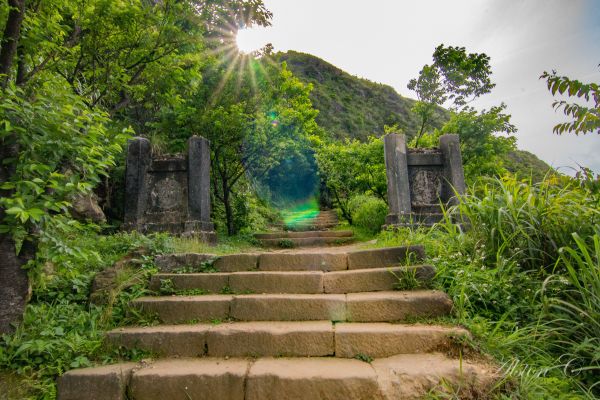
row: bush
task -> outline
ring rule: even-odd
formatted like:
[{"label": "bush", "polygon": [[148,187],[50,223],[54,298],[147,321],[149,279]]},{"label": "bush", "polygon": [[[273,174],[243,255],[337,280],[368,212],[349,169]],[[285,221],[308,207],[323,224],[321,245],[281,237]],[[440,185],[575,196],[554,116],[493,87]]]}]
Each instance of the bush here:
[{"label": "bush", "polygon": [[388,207],[384,201],[376,197],[364,195],[360,195],[352,198],[349,204],[349,209],[352,217],[353,225],[354,225],[367,231],[374,234],[381,230],[381,226],[385,223],[385,219],[388,212]]}]

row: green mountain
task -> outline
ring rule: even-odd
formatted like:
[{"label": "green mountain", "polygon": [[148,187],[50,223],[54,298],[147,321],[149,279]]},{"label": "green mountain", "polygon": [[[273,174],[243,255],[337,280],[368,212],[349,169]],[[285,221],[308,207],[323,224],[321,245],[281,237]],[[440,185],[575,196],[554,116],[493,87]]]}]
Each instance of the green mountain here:
[{"label": "green mountain", "polygon": [[517,175],[520,178],[525,179],[531,177],[533,182],[540,182],[549,171],[556,172],[551,166],[532,153],[524,150],[515,150],[507,154],[504,161],[504,167],[510,172]]},{"label": "green mountain", "polygon": [[[274,54],[278,61],[285,61],[292,72],[301,80],[306,83],[312,83],[314,87],[311,97],[314,107],[320,111],[317,122],[322,127],[332,136],[339,139],[350,137],[364,140],[371,135],[381,136],[384,132],[384,125],[390,126],[396,124],[409,136],[413,136],[417,130],[418,120],[410,111],[415,101],[399,95],[392,87],[353,76],[319,58],[312,55],[291,51]],[[439,117],[440,121],[444,119],[444,110],[440,109]]]}]

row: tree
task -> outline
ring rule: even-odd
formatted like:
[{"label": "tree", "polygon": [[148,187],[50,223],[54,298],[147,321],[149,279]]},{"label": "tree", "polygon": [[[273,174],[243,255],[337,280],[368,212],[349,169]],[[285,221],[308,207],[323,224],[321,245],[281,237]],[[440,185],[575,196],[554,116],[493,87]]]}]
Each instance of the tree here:
[{"label": "tree", "polygon": [[427,126],[430,126],[435,110],[446,103],[450,102],[449,106],[452,110],[456,111],[483,94],[489,93],[495,85],[490,80],[491,70],[489,63],[489,57],[485,54],[467,53],[464,47],[445,46],[441,44],[434,51],[432,65],[425,65],[420,72],[418,78],[409,80],[408,89],[416,91],[418,99],[412,111],[418,115],[421,121],[419,132],[417,132],[417,145]]},{"label": "tree", "polygon": [[246,179],[261,179],[284,160],[300,153],[309,147],[308,137],[318,133],[318,127],[314,119],[317,114],[309,98],[311,87],[303,84],[288,70],[286,64],[276,65],[267,55],[257,59],[252,55],[238,55],[230,58],[224,58],[222,63],[213,63],[203,70],[203,82],[194,95],[184,102],[163,110],[163,120],[157,128],[165,135],[173,151],[185,143],[186,138],[197,132],[211,141],[211,168],[213,192],[217,205],[223,205],[226,230],[231,235],[237,232],[236,214],[233,207],[237,188]]},{"label": "tree", "polygon": [[91,191],[114,165],[125,136],[123,128],[134,125],[139,135],[148,132],[156,121],[158,112],[163,106],[180,103],[195,92],[201,81],[201,69],[211,57],[207,48],[225,45],[234,48],[234,35],[239,26],[269,23],[271,16],[261,0],[200,0],[130,1],[92,0],[84,2],[72,0],[36,1],[10,0],[0,4],[0,152],[0,251],[0,294],[4,295],[5,284],[10,286],[14,274],[24,274],[21,267],[28,259],[18,255],[20,249],[35,249],[36,242],[53,237],[48,232],[70,222],[68,206],[73,194]]},{"label": "tree", "polygon": [[595,83],[591,83],[585,84],[577,80],[571,79],[565,76],[558,76],[555,70],[552,73],[544,72],[539,79],[546,79],[548,90],[554,95],[558,94],[579,98],[588,102],[592,101],[592,105],[588,106],[575,103],[569,103],[565,100],[557,100],[553,102],[553,108],[557,111],[562,110],[565,115],[573,120],[571,121],[558,124],[553,129],[554,133],[561,134],[566,132],[578,134],[584,134],[595,131],[600,135],[600,94],[599,85]]},{"label": "tree", "polygon": [[[470,107],[453,114],[450,119],[440,130],[436,132],[436,136],[451,133],[458,133],[460,137],[461,153],[467,179],[473,179],[482,175],[500,175],[504,171],[503,163],[508,153],[516,149],[516,138],[510,135],[516,131],[516,127],[510,123],[510,115],[504,113],[506,106],[502,105],[478,112]],[[496,135],[505,133],[506,137]]]},{"label": "tree", "polygon": [[327,187],[331,191],[335,203],[339,208],[343,216],[349,223],[353,223],[349,203],[353,196],[367,193],[375,196],[387,203],[387,186],[383,146],[383,142],[381,138],[370,137],[367,143],[356,140],[347,140],[343,142],[332,141],[330,142],[319,139],[314,139],[315,155],[321,176],[325,182]]}]

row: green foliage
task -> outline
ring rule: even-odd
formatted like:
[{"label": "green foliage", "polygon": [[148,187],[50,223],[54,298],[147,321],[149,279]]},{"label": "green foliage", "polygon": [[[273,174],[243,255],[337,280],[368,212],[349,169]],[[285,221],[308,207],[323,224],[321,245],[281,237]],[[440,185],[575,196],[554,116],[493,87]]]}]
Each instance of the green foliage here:
[{"label": "green foliage", "polygon": [[300,82],[287,68],[285,64],[278,66],[267,56],[262,59],[256,59],[251,56],[242,56],[231,59],[225,58],[221,64],[211,64],[204,72],[204,85],[185,101],[163,109],[160,123],[155,126],[171,145],[169,150],[181,151],[188,137],[198,132],[211,141],[211,165],[213,193],[216,202],[222,205],[227,233],[231,235],[238,232],[242,226],[236,222],[245,215],[237,213],[234,204],[236,194],[244,195],[244,188],[256,180],[268,186],[268,180],[260,180],[288,159],[310,157],[308,136],[321,134],[315,120],[318,111],[313,109],[309,97],[311,87]]},{"label": "green foliage", "polygon": [[91,366],[90,359],[99,351],[103,337],[103,332],[100,327],[101,310],[93,306],[87,307],[81,304],[71,303],[67,300],[62,300],[54,304],[43,303],[29,305],[23,323],[14,335],[4,337],[0,353],[1,366],[22,373],[43,370],[42,373],[49,376],[60,375],[70,369]]},{"label": "green foliage", "polygon": [[512,177],[484,179],[463,200],[460,206],[461,218],[469,223],[472,228],[480,237],[485,239],[485,258],[487,262],[505,260],[517,262],[519,269],[523,271],[549,272],[558,258],[558,252],[561,247],[574,245],[571,233],[576,232],[586,236],[593,234],[593,226],[600,220],[600,211],[597,202],[589,191],[568,178],[553,177],[540,183],[532,185],[525,181],[519,181]]},{"label": "green foliage", "polygon": [[446,47],[442,44],[435,49],[433,54],[434,66],[439,72],[447,99],[443,99],[442,103],[449,99],[455,107],[461,107],[476,98],[491,91],[496,86],[490,81],[491,69],[489,64],[490,58],[485,54],[469,53],[468,55],[464,47],[456,47],[450,46]]},{"label": "green foliage", "polygon": [[373,362],[373,358],[366,354],[360,353],[354,357],[354,358],[360,361],[368,363],[372,363]]},{"label": "green foliage", "polygon": [[423,282],[418,279],[417,274],[417,270],[414,268],[408,268],[400,272],[389,271],[397,280],[394,285],[394,289],[402,291],[407,290],[413,290],[421,288],[425,286]]},{"label": "green foliage", "polygon": [[18,157],[4,160],[4,167],[15,170],[10,179],[2,183],[2,189],[9,190],[11,194],[0,199],[0,207],[4,208],[7,215],[0,226],[1,232],[9,232],[18,240],[23,240],[32,230],[39,230],[43,234],[51,225],[55,228],[68,223],[68,205],[75,194],[89,192],[115,163],[115,158],[121,151],[127,136],[110,127],[105,113],[88,109],[81,99],[67,91],[59,85],[49,83],[41,86],[30,98],[22,90],[9,87],[3,91],[0,106],[0,121],[4,128],[0,133],[4,146],[17,146],[19,150]]},{"label": "green foliage", "polygon": [[[469,328],[480,344],[482,350],[495,356],[503,365],[503,371],[507,377],[499,398],[545,398],[568,399],[597,397],[598,351],[599,272],[598,259],[600,254],[598,193],[596,187],[573,178],[549,175],[542,182],[534,184],[511,177],[497,178],[483,178],[470,188],[459,205],[446,211],[446,220],[432,229],[404,229],[382,232],[378,238],[378,247],[423,243],[430,258],[426,261],[436,266],[437,272],[434,284],[451,296],[457,321]],[[451,216],[457,217],[467,230],[453,223]]]},{"label": "green foliage", "polygon": [[577,80],[569,78],[565,76],[558,76],[554,70],[552,74],[545,72],[541,75],[540,79],[546,79],[548,90],[554,95],[559,94],[584,100],[588,103],[592,101],[591,106],[574,103],[569,103],[565,100],[558,100],[553,103],[553,106],[556,111],[562,110],[565,115],[573,121],[557,124],[553,130],[555,134],[562,134],[566,132],[578,134],[584,134],[595,131],[600,134],[600,90],[598,84],[594,83],[585,84]]},{"label": "green foliage", "polygon": [[343,217],[352,223],[352,216],[349,207],[349,202],[353,195],[368,193],[386,202],[387,185],[383,149],[383,142],[381,138],[370,137],[368,142],[364,143],[357,140],[346,140],[346,142],[328,142],[318,139],[314,139],[315,156],[321,177],[331,192],[336,205],[340,208]]},{"label": "green foliage", "polygon": [[145,276],[135,284],[114,293],[113,303],[99,308],[88,304],[91,283],[96,273],[112,264],[134,250],[145,248],[149,255],[169,250],[169,241],[166,235],[148,237],[137,234],[119,234],[112,236],[100,236],[88,228],[87,230],[60,231],[53,234],[65,236],[55,240],[65,246],[59,247],[47,242],[40,247],[33,271],[33,297],[26,309],[23,322],[12,335],[5,335],[0,338],[0,368],[13,371],[22,377],[36,379],[27,383],[32,385],[33,398],[46,399],[55,399],[55,378],[70,369],[88,366],[107,361],[119,356],[108,352],[102,346],[104,331],[129,321],[130,317],[125,312],[126,306],[130,300],[146,293],[146,279],[154,269],[147,259],[138,272]]},{"label": "green foliage", "polygon": [[277,244],[281,248],[287,249],[296,247],[295,246],[294,243],[291,239],[284,238],[284,239],[279,240]]},{"label": "green foliage", "polygon": [[172,280],[173,279],[160,279],[160,286],[158,292],[159,295],[174,295],[189,296],[204,295],[210,292],[200,288],[190,289],[176,289]]},{"label": "green foliage", "polygon": [[383,224],[388,213],[388,208],[386,203],[379,198],[365,195],[357,195],[350,199],[348,206],[352,219],[353,224],[360,228],[361,228],[372,234],[374,234],[380,231]]},{"label": "green foliage", "polygon": [[[516,138],[510,135],[516,131],[515,126],[510,123],[510,115],[504,113],[506,106],[504,104],[500,106],[478,112],[473,109],[466,108],[459,112],[453,114],[449,121],[436,134],[454,133],[460,135],[461,151],[466,179],[472,181],[481,175],[498,176],[504,172],[503,159],[509,152],[516,149]],[[499,133],[507,135],[507,137],[497,136]]]},{"label": "green foliage", "polygon": [[414,147],[418,147],[420,139],[427,127],[432,126],[436,108],[450,101],[450,107],[455,110],[466,105],[470,101],[484,94],[489,93],[494,86],[490,81],[491,70],[489,64],[489,58],[486,54],[466,53],[465,47],[445,47],[442,43],[434,51],[432,65],[425,65],[419,73],[419,77],[410,80],[407,87],[416,92],[418,99],[411,111],[417,115],[421,125],[416,135],[416,143]]}]

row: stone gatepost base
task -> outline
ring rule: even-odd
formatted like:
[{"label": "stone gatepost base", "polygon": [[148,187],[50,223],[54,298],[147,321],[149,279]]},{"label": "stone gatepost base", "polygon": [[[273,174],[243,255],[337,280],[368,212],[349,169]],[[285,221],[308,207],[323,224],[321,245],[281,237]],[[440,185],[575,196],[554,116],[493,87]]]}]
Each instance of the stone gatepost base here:
[{"label": "stone gatepost base", "polygon": [[142,138],[134,138],[129,141],[126,174],[125,222],[122,228],[129,231],[133,230],[143,233],[165,232],[188,237],[196,237],[208,243],[216,243],[216,235],[213,224],[210,219],[210,157],[209,142],[204,138],[194,136],[188,140],[188,155],[154,156],[149,140]]}]

